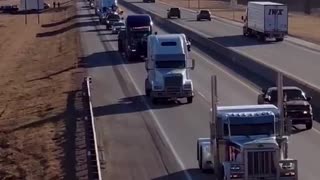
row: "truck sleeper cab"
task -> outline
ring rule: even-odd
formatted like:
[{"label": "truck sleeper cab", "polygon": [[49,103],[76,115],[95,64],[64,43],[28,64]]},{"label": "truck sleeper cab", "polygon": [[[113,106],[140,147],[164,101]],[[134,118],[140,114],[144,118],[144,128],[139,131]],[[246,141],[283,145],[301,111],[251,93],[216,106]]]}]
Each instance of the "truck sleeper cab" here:
[{"label": "truck sleeper cab", "polygon": [[118,41],[123,47],[118,49],[124,51],[126,58],[130,61],[135,59],[142,58],[142,59],[147,56],[147,39],[150,34],[152,34],[152,28],[153,24],[152,20],[150,16],[146,14],[141,14],[137,15],[129,15],[127,16],[125,24],[126,24],[126,28],[125,33],[118,37]]},{"label": "truck sleeper cab", "polygon": [[[214,157],[218,151],[221,160],[220,175],[222,175],[224,179],[241,179],[245,180],[272,179],[285,179],[296,180],[298,179],[297,170],[297,161],[289,158],[285,158],[283,147],[287,147],[287,141],[288,137],[281,137],[277,136],[277,124],[279,120],[279,109],[273,105],[253,105],[249,106],[225,106],[217,107],[217,120],[216,122],[222,131],[216,133],[223,137],[217,141],[209,138],[199,138],[197,142],[197,159],[201,170],[214,169]],[[210,149],[213,148],[219,147],[219,149]]]},{"label": "truck sleeper cab", "polygon": [[194,69],[194,60],[192,60],[192,66],[188,68],[189,57],[189,53],[188,42],[184,34],[168,34],[164,35],[150,35],[148,38],[148,54],[146,64],[146,69],[148,74],[145,83],[145,90],[146,96],[151,97],[153,103],[156,103],[158,99],[170,99],[187,98],[187,103],[192,103],[193,98],[194,94],[193,89],[193,85],[192,81],[189,76],[189,69]]}]

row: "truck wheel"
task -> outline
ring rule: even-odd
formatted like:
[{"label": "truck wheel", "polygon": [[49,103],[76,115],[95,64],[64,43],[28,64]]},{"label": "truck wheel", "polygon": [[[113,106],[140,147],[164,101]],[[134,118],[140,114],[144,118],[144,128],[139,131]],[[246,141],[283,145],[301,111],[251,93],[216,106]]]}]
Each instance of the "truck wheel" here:
[{"label": "truck wheel", "polygon": [[170,16],[168,14],[167,18],[170,19]]},{"label": "truck wheel", "polygon": [[308,122],[310,123],[306,123],[306,125],[305,125],[307,130],[312,129],[313,124],[311,123],[313,122]]},{"label": "truck wheel", "polygon": [[211,21],[211,18],[207,19],[210,21]]},{"label": "truck wheel", "polygon": [[276,38],[276,41],[279,42],[284,40],[284,38]]},{"label": "truck wheel", "polygon": [[118,41],[118,51],[121,52],[122,52],[123,48],[122,50],[122,45],[121,41]]},{"label": "truck wheel", "polygon": [[187,103],[192,103],[193,101],[193,97],[187,97]]},{"label": "truck wheel", "polygon": [[151,91],[149,88],[148,83],[148,79],[145,79],[145,93],[147,97],[150,97]]},{"label": "truck wheel", "polygon": [[264,96],[263,98],[264,95],[263,94],[259,94],[257,99],[257,103],[260,104],[264,104]]},{"label": "truck wheel", "polygon": [[258,37],[259,41],[264,42],[266,41],[266,36],[263,34],[259,34]]},{"label": "truck wheel", "polygon": [[152,104],[156,104],[154,105],[158,104],[158,98],[152,97]]},{"label": "truck wheel", "polygon": [[181,17],[179,14],[178,16],[179,20]]},{"label": "truck wheel", "polygon": [[198,19],[197,17],[197,21],[200,21],[199,17]]},{"label": "truck wheel", "polygon": [[200,169],[203,170],[202,163],[202,148],[200,148],[199,157],[198,164]]}]

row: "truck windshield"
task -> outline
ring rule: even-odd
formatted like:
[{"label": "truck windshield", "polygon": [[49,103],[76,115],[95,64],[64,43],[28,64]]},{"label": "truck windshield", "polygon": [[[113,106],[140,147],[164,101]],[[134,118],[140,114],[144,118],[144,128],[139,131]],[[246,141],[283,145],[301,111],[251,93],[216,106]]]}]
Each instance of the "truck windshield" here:
[{"label": "truck windshield", "polygon": [[[230,125],[231,136],[247,136],[262,135],[266,135],[270,136],[274,135],[274,123],[264,123],[260,124],[234,124]],[[226,128],[225,126],[225,133],[229,131]]]},{"label": "truck windshield", "polygon": [[173,68],[180,69],[185,68],[185,61],[156,61],[155,64],[156,64],[156,68]]},{"label": "truck windshield", "polygon": [[131,33],[131,37],[134,39],[139,39],[146,38],[150,33],[150,31],[132,31]]}]

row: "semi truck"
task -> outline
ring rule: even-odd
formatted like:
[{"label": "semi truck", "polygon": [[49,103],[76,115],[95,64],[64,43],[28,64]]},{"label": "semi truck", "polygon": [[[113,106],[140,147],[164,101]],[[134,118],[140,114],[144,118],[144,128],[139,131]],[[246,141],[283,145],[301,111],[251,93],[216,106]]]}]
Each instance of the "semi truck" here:
[{"label": "semi truck", "polygon": [[241,17],[244,22],[243,31],[243,36],[250,37],[255,36],[262,41],[264,41],[268,38],[275,38],[276,41],[283,41],[285,36],[288,34],[288,9],[286,5],[280,3],[270,2],[248,2],[248,4],[245,17]]},{"label": "semi truck", "polygon": [[120,32],[118,36],[118,48],[119,52],[124,52],[125,56],[126,57],[128,61],[130,61],[138,59],[144,59],[147,55],[147,44],[148,36],[153,33],[152,32],[153,23],[151,17],[147,14],[141,14],[137,15],[128,15],[125,22],[126,26],[126,30]]},{"label": "semi truck", "polygon": [[20,10],[23,11],[34,11],[43,10],[44,8],[44,1],[42,0],[30,0],[24,1],[26,0],[20,0]]},{"label": "semi truck", "polygon": [[[297,160],[288,157],[288,140],[291,133],[291,124],[287,122],[283,115],[282,106],[283,101],[279,101],[278,107],[270,104],[262,105],[217,106],[217,79],[215,75],[212,78],[212,105],[211,114],[212,118],[210,122],[210,137],[206,138],[199,138],[197,141],[197,158],[200,170],[213,170],[217,179],[225,179],[258,180],[262,179],[283,180],[298,180],[298,164]],[[279,92],[279,100],[284,95]],[[283,85],[279,85],[280,89]]]},{"label": "semi truck", "polygon": [[[187,98],[187,103],[192,103],[194,95],[193,88],[193,84],[189,74],[189,69],[194,69],[194,60],[191,60],[189,53],[190,49],[188,41],[185,34],[167,34],[165,35],[150,35],[148,38],[147,59],[145,63],[145,67],[147,71],[147,77],[145,81],[145,90],[146,96],[151,98],[153,103],[157,103],[158,99],[170,99]],[[191,61],[193,66],[189,67],[188,68],[188,64]]]}]

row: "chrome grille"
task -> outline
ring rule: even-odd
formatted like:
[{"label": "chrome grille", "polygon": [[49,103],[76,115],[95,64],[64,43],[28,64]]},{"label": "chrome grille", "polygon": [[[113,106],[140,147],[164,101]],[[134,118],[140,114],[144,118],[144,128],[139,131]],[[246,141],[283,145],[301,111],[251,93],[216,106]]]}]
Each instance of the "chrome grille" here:
[{"label": "chrome grille", "polygon": [[248,151],[247,154],[247,162],[248,176],[251,177],[271,177],[276,175],[276,170],[274,158],[275,158],[275,151]]},{"label": "chrome grille", "polygon": [[176,74],[178,75],[173,75],[165,77],[164,81],[165,85],[166,88],[170,89],[175,88],[179,88],[179,91],[182,86],[183,80],[183,79],[182,75]]}]

